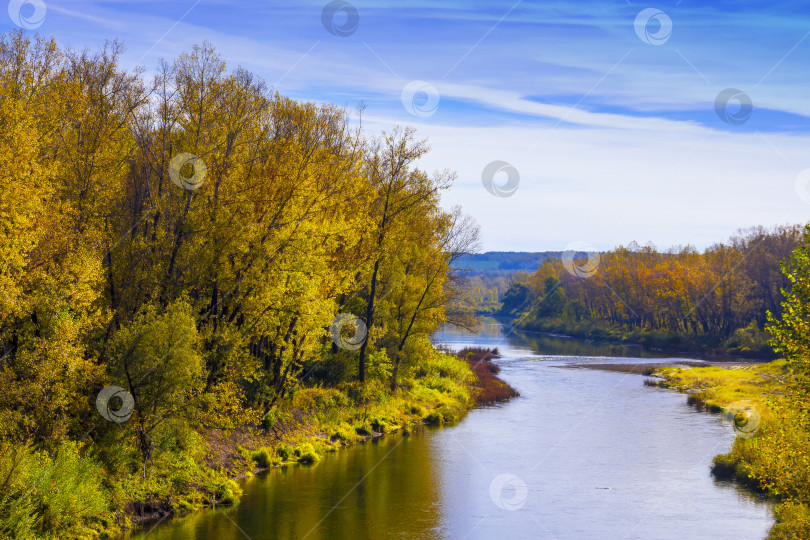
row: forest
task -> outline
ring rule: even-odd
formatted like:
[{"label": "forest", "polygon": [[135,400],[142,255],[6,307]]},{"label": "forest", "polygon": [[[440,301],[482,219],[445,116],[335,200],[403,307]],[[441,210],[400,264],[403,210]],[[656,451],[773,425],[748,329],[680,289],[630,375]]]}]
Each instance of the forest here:
[{"label": "forest", "polygon": [[549,258],[531,275],[517,277],[503,296],[500,313],[518,319],[517,325],[524,329],[564,333],[582,337],[636,342],[657,347],[732,350],[738,353],[767,354],[771,352],[764,329],[768,312],[777,317],[781,314],[782,289],[790,289],[790,281],[782,272],[781,264],[789,258],[801,238],[803,227],[798,225],[771,228],[757,227],[739,232],[726,243],[718,243],[700,252],[689,245],[659,252],[653,245],[641,246],[635,243],[603,253],[570,252],[556,258]]},{"label": "forest", "polygon": [[[438,200],[456,177],[450,170],[427,173],[415,164],[430,148],[411,128],[398,128],[370,137],[362,129],[362,106],[356,112],[284,98],[244,68],[229,69],[208,42],[159,65],[151,78],[119,68],[123,45],[110,41],[97,51],[62,49],[55,40],[16,31],[0,38],[0,492],[0,532],[13,538],[102,537],[146,513],[180,513],[208,504],[230,504],[239,499],[234,475],[283,461],[311,462],[340,444],[401,427],[411,421],[444,422],[471,405],[471,370],[460,358],[433,350],[427,336],[448,319],[463,324],[468,315],[460,306],[461,275],[451,270],[453,261],[478,246],[478,226],[458,208],[443,211]],[[304,428],[324,436],[306,439]]]}]

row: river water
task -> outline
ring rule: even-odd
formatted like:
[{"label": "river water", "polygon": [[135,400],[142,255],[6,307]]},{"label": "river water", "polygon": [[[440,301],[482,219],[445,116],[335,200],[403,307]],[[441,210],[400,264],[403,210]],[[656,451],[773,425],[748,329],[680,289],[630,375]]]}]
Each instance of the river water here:
[{"label": "river water", "polygon": [[287,466],[245,481],[242,502],[235,508],[208,510],[143,532],[131,538],[212,540],[273,539],[347,540],[389,538],[416,539],[639,539],[764,539],[773,521],[768,504],[732,484],[714,480],[708,471],[712,457],[729,449],[734,437],[717,415],[696,412],[679,393],[643,385],[642,375],[570,367],[590,363],[647,363],[668,360],[663,356],[625,347],[598,345],[559,337],[519,335],[492,321],[473,334],[444,328],[433,340],[456,349],[466,345],[497,346],[502,354],[502,377],[520,391],[521,397],[503,405],[475,409],[458,425],[416,433],[408,437],[395,435],[327,455],[317,466]]}]

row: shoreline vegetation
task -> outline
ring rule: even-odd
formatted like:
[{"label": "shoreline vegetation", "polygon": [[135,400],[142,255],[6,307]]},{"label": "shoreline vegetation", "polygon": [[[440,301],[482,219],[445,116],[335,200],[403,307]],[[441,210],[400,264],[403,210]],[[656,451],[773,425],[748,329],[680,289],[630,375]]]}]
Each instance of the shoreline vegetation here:
[{"label": "shoreline vegetation", "polygon": [[514,333],[519,334],[534,333],[549,336],[576,339],[601,344],[634,347],[647,351],[674,354],[685,354],[707,356],[718,362],[746,359],[753,361],[766,362],[776,359],[778,355],[769,348],[759,347],[755,349],[720,346],[699,338],[691,341],[683,336],[673,339],[671,334],[645,331],[628,331],[618,328],[610,329],[604,326],[596,326],[584,329],[580,326],[571,326],[564,324],[537,324],[523,325]]},{"label": "shoreline vegetation", "polygon": [[268,433],[244,429],[228,432],[212,431],[203,436],[208,451],[203,459],[210,470],[224,471],[228,478],[227,490],[220,500],[207,500],[197,492],[168,494],[165,499],[131,504],[126,508],[135,533],[141,527],[168,518],[183,517],[196,511],[220,505],[238,505],[241,491],[236,481],[276,467],[291,465],[316,465],[325,454],[375,438],[391,435],[409,436],[412,432],[428,426],[455,425],[473,407],[508,401],[520,394],[496,375],[501,369],[491,360],[501,357],[496,349],[466,348],[456,352],[438,348],[413,379],[404,381],[399,391],[394,393],[384,386],[361,388],[355,383],[335,388],[312,388],[299,390],[286,409],[281,411]]},{"label": "shoreline vegetation", "polygon": [[[293,465],[314,466],[328,453],[378,437],[400,434],[406,436],[426,426],[451,425],[461,420],[472,407],[507,401],[520,394],[496,376],[500,369],[492,360],[499,357],[498,349],[467,348],[457,353],[436,349],[394,392],[384,383],[361,385],[354,383],[328,388],[321,387],[299,388],[285,405],[279,408],[268,430],[246,428],[201,432],[183,464],[162,463],[165,456],[155,455],[155,467],[165,476],[151,479],[138,491],[136,482],[116,486],[105,481],[117,508],[113,511],[96,507],[98,513],[68,516],[73,521],[82,521],[82,527],[73,527],[71,538],[114,538],[169,519],[181,518],[207,508],[238,505],[242,491],[237,481],[275,467]],[[11,460],[0,460],[0,473],[14,475],[9,463],[25,468],[33,460],[41,463],[46,455],[27,448],[4,447]],[[104,471],[90,461],[82,459],[77,451],[71,451],[72,464],[85,479],[87,475],[102,476]],[[56,461],[65,462],[65,454],[61,450]]]},{"label": "shoreline vegetation", "polygon": [[506,401],[520,396],[519,392],[497,376],[500,372],[500,367],[491,360],[502,357],[497,347],[491,349],[479,347],[465,347],[456,354],[468,363],[476,379],[476,401],[478,405],[488,405]]},{"label": "shoreline vegetation", "polygon": [[682,360],[671,367],[611,365],[589,367],[639,373],[658,378],[645,380],[645,384],[667,388],[688,394],[687,402],[700,410],[720,414],[737,436],[729,452],[714,457],[710,471],[717,479],[732,480],[774,502],[775,521],[767,540],[810,539],[810,227],[755,228],[732,238],[729,245],[718,244],[700,253],[689,247],[659,254],[652,246],[620,248],[606,254],[576,253],[546,260],[534,275],[518,275],[504,295],[499,314],[510,316],[519,329],[625,344],[639,344],[649,349],[692,352],[715,356],[732,356],[771,360],[763,363],[716,360],[720,365],[698,366]]}]

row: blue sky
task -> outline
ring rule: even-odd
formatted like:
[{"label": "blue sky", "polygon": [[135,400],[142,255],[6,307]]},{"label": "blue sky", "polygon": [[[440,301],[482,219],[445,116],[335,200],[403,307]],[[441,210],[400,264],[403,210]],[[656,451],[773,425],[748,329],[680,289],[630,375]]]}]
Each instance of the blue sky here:
[{"label": "blue sky", "polygon": [[[701,248],[726,238],[740,227],[805,222],[810,218],[807,172],[810,162],[810,5],[799,2],[702,1],[678,0],[655,3],[629,1],[349,2],[335,8],[330,30],[322,22],[328,2],[227,1],[96,1],[14,0],[0,30],[10,30],[18,22],[65,44],[96,49],[105,39],[120,38],[128,48],[121,66],[154,69],[160,57],[171,58],[205,39],[213,43],[232,68],[241,65],[262,76],[281,93],[298,99],[331,102],[352,109],[359,100],[368,103],[363,123],[371,134],[397,125],[414,125],[434,149],[419,165],[429,170],[451,168],[460,178],[443,199],[445,206],[460,204],[481,223],[485,250],[560,250],[575,242],[602,250],[635,240],[665,248],[689,243]],[[492,161],[508,162],[519,175],[519,186],[506,198],[483,186],[482,171]],[[718,94],[732,87],[738,97],[717,108]],[[508,182],[505,171],[491,179],[496,186]]]}]

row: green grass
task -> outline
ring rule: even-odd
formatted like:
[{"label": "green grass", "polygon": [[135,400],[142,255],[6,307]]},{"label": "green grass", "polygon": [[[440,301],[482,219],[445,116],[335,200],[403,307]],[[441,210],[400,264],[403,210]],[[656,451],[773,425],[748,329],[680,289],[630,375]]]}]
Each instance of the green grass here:
[{"label": "green grass", "polygon": [[768,363],[744,367],[724,367],[714,366],[708,367],[664,368],[653,371],[653,375],[663,378],[656,385],[691,394],[689,403],[708,410],[718,412],[728,405],[737,401],[746,400],[765,409],[764,400],[778,391],[778,385],[784,381],[786,365],[784,360],[776,360]]}]

